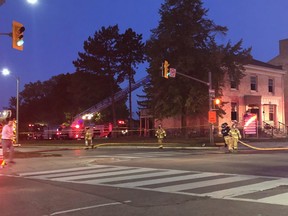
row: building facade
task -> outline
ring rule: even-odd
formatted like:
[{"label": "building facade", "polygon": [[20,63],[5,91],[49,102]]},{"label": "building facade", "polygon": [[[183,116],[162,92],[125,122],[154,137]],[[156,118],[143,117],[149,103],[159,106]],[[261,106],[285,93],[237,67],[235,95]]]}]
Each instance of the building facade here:
[{"label": "building facade", "polygon": [[[288,71],[288,39],[284,39],[279,41],[279,54],[275,57],[271,59],[268,63],[273,65],[280,66],[285,70]],[[285,110],[285,123],[288,127],[288,84],[288,75],[287,73],[284,77],[284,83],[287,85],[284,85],[284,92]]]},{"label": "building facade", "polygon": [[251,64],[245,65],[245,75],[241,80],[239,86],[234,85],[229,79],[226,79],[225,86],[223,90],[223,101],[228,102],[223,108],[227,114],[220,118],[219,117],[218,126],[225,122],[230,123],[233,121],[239,122],[239,126],[243,128],[245,123],[245,116],[248,112],[257,116],[257,127],[262,128],[267,124],[277,128],[282,127],[285,122],[284,88],[284,76],[287,72],[280,66],[276,66],[256,60],[253,60]]},{"label": "building facade", "polygon": [[[219,132],[221,124],[225,122],[231,125],[233,121],[237,121],[240,128],[243,129],[245,122],[245,116],[249,113],[257,117],[257,129],[261,129],[266,125],[270,125],[276,128],[282,127],[285,123],[284,78],[286,72],[281,66],[277,66],[259,61],[253,60],[251,64],[245,65],[245,75],[241,80],[238,86],[227,77],[223,89],[223,95],[221,99],[224,105],[222,108],[226,114],[217,117],[217,121],[214,124],[215,131]],[[188,117],[186,120],[187,130],[190,135],[197,134],[204,135],[209,133],[209,129],[208,114],[207,116],[197,117]],[[154,120],[154,127],[161,123],[163,127],[175,134],[180,133],[181,129],[181,118],[176,116],[160,120]]]}]

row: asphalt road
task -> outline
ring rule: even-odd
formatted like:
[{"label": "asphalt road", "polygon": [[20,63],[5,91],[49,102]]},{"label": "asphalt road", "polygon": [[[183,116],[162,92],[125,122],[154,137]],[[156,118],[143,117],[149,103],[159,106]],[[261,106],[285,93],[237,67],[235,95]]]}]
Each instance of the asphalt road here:
[{"label": "asphalt road", "polygon": [[1,170],[0,176],[1,186],[0,201],[1,216],[31,215],[35,216],[54,215],[86,215],[113,216],[117,215],[134,216],[171,216],[179,215],[208,216],[220,216],[224,215],[235,216],[288,216],[288,151],[267,152],[243,150],[236,154],[226,154],[221,150],[178,150],[138,149],[103,149],[92,150],[75,149],[59,151],[48,151],[43,157],[21,158],[16,158],[16,165],[8,166]]}]

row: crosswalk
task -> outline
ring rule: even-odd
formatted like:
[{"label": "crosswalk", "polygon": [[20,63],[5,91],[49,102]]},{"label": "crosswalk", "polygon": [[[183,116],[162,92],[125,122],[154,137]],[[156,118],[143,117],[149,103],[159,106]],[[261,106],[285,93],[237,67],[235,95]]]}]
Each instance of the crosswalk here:
[{"label": "crosswalk", "polygon": [[187,156],[191,155],[191,153],[183,152],[178,152],[172,151],[174,152],[148,152],[132,153],[128,154],[126,153],[121,154],[105,155],[106,154],[100,155],[87,156],[83,156],[81,157],[100,158],[109,158],[114,157],[124,159],[129,159],[154,158],[172,157],[176,157],[178,156],[182,157],[183,156]]},{"label": "crosswalk", "polygon": [[210,172],[205,172],[165,169],[160,169],[140,167],[117,166],[103,165],[93,165],[93,166],[37,172],[23,173],[19,173],[20,177],[53,181],[76,183],[95,185],[101,185],[124,188],[147,190],[161,192],[195,196],[208,197],[219,199],[223,199],[263,203],[283,205],[288,206],[288,178],[270,177],[264,176],[244,175]]}]

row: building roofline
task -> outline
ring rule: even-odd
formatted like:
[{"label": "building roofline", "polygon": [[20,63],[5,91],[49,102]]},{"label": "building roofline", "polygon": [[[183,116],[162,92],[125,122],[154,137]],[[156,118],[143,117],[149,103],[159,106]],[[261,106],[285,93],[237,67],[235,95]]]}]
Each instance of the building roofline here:
[{"label": "building roofline", "polygon": [[282,66],[278,66],[267,63],[254,59],[252,59],[250,63],[248,65],[250,64],[251,65],[259,66],[264,67],[270,68],[274,69],[283,70],[283,67]]}]

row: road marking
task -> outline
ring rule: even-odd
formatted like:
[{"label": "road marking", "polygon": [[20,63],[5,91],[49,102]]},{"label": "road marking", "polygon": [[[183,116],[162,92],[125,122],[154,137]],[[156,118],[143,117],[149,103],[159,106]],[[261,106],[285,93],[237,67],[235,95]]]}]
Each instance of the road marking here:
[{"label": "road marking", "polygon": [[[113,177],[97,179],[82,181],[82,183],[91,184],[106,184],[110,182],[110,184],[117,181],[130,180],[139,179],[144,178],[157,177],[159,176],[164,177],[168,175],[181,174],[189,172],[187,171],[169,170],[165,171],[161,171],[153,173],[149,173],[132,175],[127,176]],[[116,186],[121,187],[121,184],[117,184],[113,186]],[[183,176],[181,176],[178,178],[183,178]],[[149,180],[145,181],[143,182],[149,182],[147,181]],[[174,177],[170,177],[170,179],[172,178]],[[124,185],[126,184],[122,184]],[[126,186],[122,186],[124,187]]]},{"label": "road marking", "polygon": [[277,180],[266,179],[269,181],[265,181],[260,183],[252,184],[244,186],[231,188],[230,189],[222,190],[217,191],[203,194],[204,195],[210,196],[214,198],[224,198],[235,197],[259,191],[267,190],[273,188],[277,187],[281,185],[287,185],[288,183],[288,179],[275,179]]},{"label": "road marking", "polygon": [[106,203],[97,205],[84,207],[72,209],[56,212],[55,212],[49,215],[51,216],[64,214],[80,211],[90,209],[96,208],[109,206],[116,205],[120,205],[131,202],[130,200],[126,200],[128,201],[120,202]]},{"label": "road marking", "polygon": [[191,155],[191,153],[179,152],[146,152],[144,153],[138,153],[124,154],[106,155],[87,156],[81,156],[81,158],[117,158],[137,159],[146,158],[154,158],[165,157],[169,157],[177,155],[177,156],[182,155]]},{"label": "road marking", "polygon": [[[52,173],[45,175],[41,175],[41,178],[44,179],[51,179],[67,181],[72,180],[81,179],[82,177],[84,178],[95,175],[95,177],[101,175],[114,175],[118,173],[116,172],[130,172],[128,171],[134,168],[128,167],[108,167],[104,170],[100,169],[100,171],[96,166],[94,169],[84,170],[79,170],[76,176],[74,172],[66,172],[58,173],[54,174]],[[105,174],[102,173],[105,172]]]},{"label": "road marking", "polygon": [[199,174],[194,174],[183,176],[170,177],[158,179],[152,180],[147,180],[135,182],[129,183],[127,183],[117,184],[113,186],[122,187],[126,187],[130,188],[141,187],[149,185],[156,184],[172,182],[183,180],[194,179],[208,177],[220,175],[217,173],[201,173]]},{"label": "road marking", "polygon": [[155,188],[153,189],[159,191],[164,192],[175,192],[187,190],[204,187],[216,185],[220,184],[224,184],[234,182],[246,180],[255,178],[256,177],[242,176],[233,176],[231,177],[222,178],[218,179],[214,179],[205,181],[197,182],[182,184],[175,185],[162,187],[158,188]]},{"label": "road marking", "polygon": [[[187,195],[194,196],[209,197],[218,199],[237,200],[253,202],[275,204],[288,206],[288,192],[279,190],[273,190],[279,186],[288,185],[288,178],[281,178],[264,176],[246,175],[240,175],[225,173],[219,173],[192,171],[164,169],[133,167],[120,166],[102,165],[95,165],[95,166],[49,171],[40,172],[22,173],[18,174],[22,177],[37,179],[45,179],[55,181],[68,182],[95,185],[102,185],[114,187],[130,188]],[[258,197],[261,193],[261,198]],[[260,191],[266,191],[263,193]]]},{"label": "road marking", "polygon": [[109,176],[122,175],[124,174],[127,175],[139,172],[142,172],[153,171],[152,169],[148,168],[143,168],[135,169],[126,167],[126,169],[120,168],[114,167],[116,168],[112,171],[114,172],[101,173],[89,174],[85,175],[84,176],[82,172],[82,175],[63,177],[59,177],[53,178],[51,175],[51,180],[56,181],[77,181],[83,179],[93,178]]},{"label": "road marking", "polygon": [[55,173],[72,172],[81,170],[89,170],[97,168],[106,168],[110,166],[104,165],[97,165],[97,167],[93,166],[85,167],[69,168],[65,169],[53,170],[44,171],[32,172],[22,173],[21,176],[25,176],[26,177],[35,175],[39,176],[40,175],[51,174],[51,173],[55,174]]},{"label": "road marking", "polygon": [[264,198],[256,200],[259,202],[264,203],[275,204],[288,205],[288,193],[282,193],[284,194],[280,194]]}]

